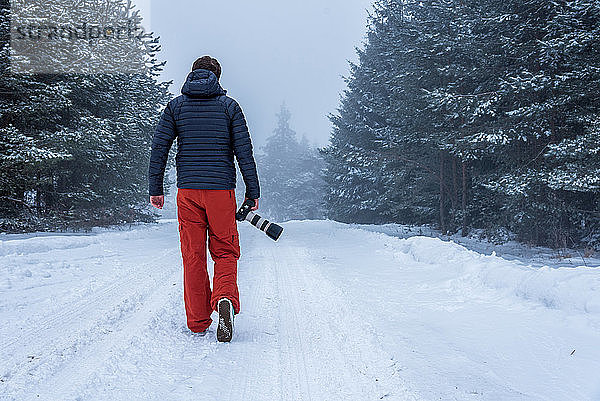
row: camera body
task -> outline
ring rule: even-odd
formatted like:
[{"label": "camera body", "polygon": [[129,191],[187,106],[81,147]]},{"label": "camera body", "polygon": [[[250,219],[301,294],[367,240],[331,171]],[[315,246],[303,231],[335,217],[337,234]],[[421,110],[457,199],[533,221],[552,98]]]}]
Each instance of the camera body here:
[{"label": "camera body", "polygon": [[242,205],[236,214],[236,220],[241,221],[245,220],[260,230],[264,232],[267,236],[277,242],[283,231],[282,227],[263,218],[259,215],[255,213],[251,210],[255,205],[255,201],[251,199],[247,199]]}]

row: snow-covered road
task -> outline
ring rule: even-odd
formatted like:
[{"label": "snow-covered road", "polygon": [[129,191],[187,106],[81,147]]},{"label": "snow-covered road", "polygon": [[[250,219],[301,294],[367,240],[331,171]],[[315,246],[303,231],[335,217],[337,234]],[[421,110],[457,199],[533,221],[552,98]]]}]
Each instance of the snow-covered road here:
[{"label": "snow-covered road", "polygon": [[276,244],[247,224],[239,225],[242,250],[239,273],[242,313],[236,318],[236,333],[232,344],[216,343],[213,330],[207,337],[195,337],[186,329],[182,292],[182,271],[176,222],[165,220],[160,224],[119,231],[100,230],[89,235],[0,236],[0,399],[73,400],[415,400],[600,400],[600,268],[540,268],[477,253],[455,244],[424,236],[401,239],[328,221],[288,222],[282,239]]}]

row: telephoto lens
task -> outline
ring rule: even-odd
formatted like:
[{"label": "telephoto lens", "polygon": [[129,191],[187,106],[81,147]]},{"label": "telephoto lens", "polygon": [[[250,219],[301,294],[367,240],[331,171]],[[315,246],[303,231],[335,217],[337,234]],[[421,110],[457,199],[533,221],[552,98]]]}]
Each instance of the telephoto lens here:
[{"label": "telephoto lens", "polygon": [[236,214],[236,220],[241,221],[245,220],[249,222],[254,226],[265,233],[268,237],[276,241],[279,239],[283,231],[282,227],[263,218],[251,210],[255,205],[255,200],[247,199],[242,205]]}]

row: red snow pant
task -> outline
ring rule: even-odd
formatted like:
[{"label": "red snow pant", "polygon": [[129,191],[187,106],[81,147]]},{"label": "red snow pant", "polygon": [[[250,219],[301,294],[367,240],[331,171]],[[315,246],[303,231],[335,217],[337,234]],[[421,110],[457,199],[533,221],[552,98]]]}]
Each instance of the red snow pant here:
[{"label": "red snow pant", "polygon": [[[235,190],[178,189],[177,200],[180,240],[184,271],[184,297],[188,329],[194,332],[201,332],[208,328],[212,322],[211,313],[217,310],[217,303],[222,298],[228,298],[232,303],[236,314],[240,309],[237,281],[237,261],[240,256],[239,240],[235,218],[236,204]],[[206,250],[208,232],[208,246],[214,265],[213,289],[211,293],[210,279],[207,270],[207,255]]]}]

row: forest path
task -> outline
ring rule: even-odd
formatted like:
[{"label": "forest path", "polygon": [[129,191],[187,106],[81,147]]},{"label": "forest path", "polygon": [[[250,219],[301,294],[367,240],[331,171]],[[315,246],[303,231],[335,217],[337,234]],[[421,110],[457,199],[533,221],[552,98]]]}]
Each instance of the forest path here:
[{"label": "forest path", "polygon": [[176,221],[164,221],[158,225],[141,226],[127,231],[102,230],[90,235],[5,236],[0,245],[0,318],[5,322],[0,329],[0,399],[89,400],[173,399],[184,400],[378,400],[449,399],[464,400],[597,399],[600,394],[600,350],[596,347],[600,334],[600,276],[597,269],[541,269],[469,251],[458,245],[424,237],[399,239],[328,221],[288,222],[280,242],[273,242],[248,224],[239,225],[242,249],[238,272],[242,311],[236,318],[234,341],[228,344],[216,343],[214,324],[205,337],[192,335],[186,327],[182,291],[182,270]]}]

